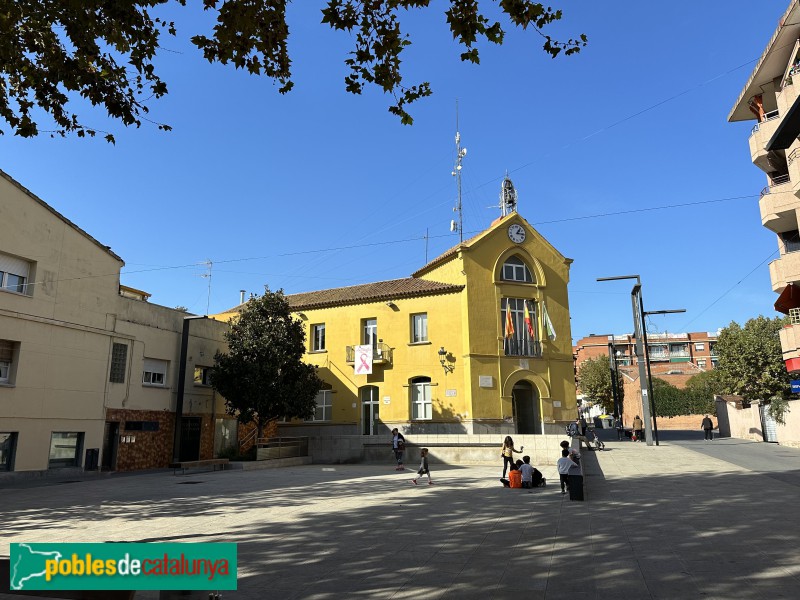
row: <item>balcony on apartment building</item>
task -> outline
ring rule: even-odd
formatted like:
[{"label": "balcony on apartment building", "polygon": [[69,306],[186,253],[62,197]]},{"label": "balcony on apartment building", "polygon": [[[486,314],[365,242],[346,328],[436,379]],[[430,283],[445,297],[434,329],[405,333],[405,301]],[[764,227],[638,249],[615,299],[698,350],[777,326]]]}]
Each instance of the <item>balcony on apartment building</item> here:
[{"label": "balcony on apartment building", "polygon": [[767,173],[774,171],[774,167],[771,163],[766,146],[769,141],[772,137],[781,121],[778,109],[765,114],[764,119],[755,125],[752,130],[749,139],[749,143],[752,163]]},{"label": "balcony on apartment building", "polygon": [[797,228],[796,210],[800,205],[800,198],[796,195],[800,190],[800,148],[795,148],[787,158],[789,173],[769,178],[769,185],[761,191],[759,206],[762,225],[776,233]]},{"label": "balcony on apartment building", "polygon": [[789,283],[800,282],[800,232],[796,230],[787,231],[780,234],[782,243],[781,256],[769,263],[770,278],[773,291],[780,294]]},{"label": "balcony on apartment building", "polygon": [[[372,364],[391,364],[392,360],[392,348],[383,342],[378,342],[373,345],[373,353]],[[357,345],[352,345],[350,346],[346,346],[346,358],[345,362],[348,364],[355,364],[356,360],[356,351]]]},{"label": "balcony on apartment building", "polygon": [[691,358],[690,352],[687,344],[654,345],[648,344],[648,354],[651,362],[689,362]]},{"label": "balcony on apartment building", "polygon": [[542,356],[542,348],[541,343],[532,336],[522,335],[523,336],[508,337],[503,339],[503,352],[505,356],[518,356],[538,358]]},{"label": "balcony on apartment building", "polygon": [[783,357],[788,372],[800,371],[800,308],[793,308],[789,310],[790,324],[783,327],[779,333]]}]

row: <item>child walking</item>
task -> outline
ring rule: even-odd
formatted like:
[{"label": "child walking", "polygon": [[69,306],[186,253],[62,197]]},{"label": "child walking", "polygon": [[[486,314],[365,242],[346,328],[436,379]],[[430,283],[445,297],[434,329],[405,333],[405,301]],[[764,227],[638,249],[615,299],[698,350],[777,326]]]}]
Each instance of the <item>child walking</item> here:
[{"label": "child walking", "polygon": [[428,461],[428,448],[421,448],[421,458],[420,467],[415,478],[411,480],[414,485],[417,485],[417,481],[423,474],[427,474],[428,478],[428,484],[433,485],[431,478]]}]

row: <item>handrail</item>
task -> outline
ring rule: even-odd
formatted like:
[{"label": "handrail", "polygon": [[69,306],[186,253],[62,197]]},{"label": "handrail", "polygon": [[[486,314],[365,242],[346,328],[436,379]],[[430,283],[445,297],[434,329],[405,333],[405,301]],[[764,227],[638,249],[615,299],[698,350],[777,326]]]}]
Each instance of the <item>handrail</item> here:
[{"label": "handrail", "polygon": [[787,165],[791,165],[793,161],[797,158],[798,152],[800,148],[795,148],[787,157]]},{"label": "handrail", "polygon": [[259,438],[256,443],[257,449],[257,460],[268,460],[309,456],[309,437],[274,437],[272,438]]},{"label": "handrail", "polygon": [[762,197],[765,195],[772,193],[772,188],[780,186],[791,182],[789,174],[783,174],[785,175],[780,175],[773,178],[769,178],[769,185],[761,190],[760,195]]},{"label": "handrail", "polygon": [[774,120],[780,117],[779,110],[776,109],[765,114],[763,120],[755,124],[751,131],[751,135],[759,130],[761,125],[769,121]]},{"label": "handrail", "polygon": [[240,454],[251,446],[253,441],[256,437],[258,433],[258,430],[254,428],[239,441]]},{"label": "handrail", "polygon": [[[392,349],[387,343],[379,342],[373,345],[373,363],[392,363]],[[355,345],[346,346],[346,352],[345,363],[355,363]]]}]

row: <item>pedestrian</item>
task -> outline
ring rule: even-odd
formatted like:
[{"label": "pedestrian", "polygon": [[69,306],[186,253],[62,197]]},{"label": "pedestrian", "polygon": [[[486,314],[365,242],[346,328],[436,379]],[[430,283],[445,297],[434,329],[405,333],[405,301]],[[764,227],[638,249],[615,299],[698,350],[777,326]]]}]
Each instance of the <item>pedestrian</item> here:
[{"label": "pedestrian", "polygon": [[503,471],[502,478],[505,478],[508,466],[514,464],[513,453],[521,453],[525,446],[521,446],[520,450],[515,450],[513,440],[510,436],[506,436],[501,448],[501,456],[503,459]]},{"label": "pedestrian", "polygon": [[405,448],[405,438],[399,431],[397,427],[392,430],[392,448],[397,464],[396,470],[400,471],[404,470],[403,455]]},{"label": "pedestrian", "polygon": [[579,422],[581,434],[582,436],[586,436],[587,426],[587,422],[584,416],[580,414]]},{"label": "pedestrian", "polygon": [[633,421],[632,426],[634,434],[635,439],[634,441],[642,441],[643,421],[637,414]]},{"label": "pedestrian", "polygon": [[417,476],[411,480],[414,485],[417,485],[417,481],[422,475],[427,474],[428,478],[428,484],[433,485],[430,473],[428,461],[428,448],[422,448],[420,453],[421,455],[420,467],[417,473]]},{"label": "pedestrian", "polygon": [[707,413],[702,421],[701,427],[704,431],[705,436],[703,441],[709,440],[713,441],[713,432],[714,426],[712,420]]},{"label": "pedestrian", "polygon": [[516,464],[512,463],[508,475],[509,482],[511,488],[522,488],[522,475]]},{"label": "pedestrian", "polygon": [[568,478],[570,469],[578,466],[572,459],[568,450],[564,449],[562,452],[562,456],[557,462],[557,469],[559,474],[561,491],[564,495],[569,487],[569,480]]},{"label": "pedestrian", "polygon": [[540,471],[530,464],[530,456],[523,456],[522,465],[518,467],[522,478],[522,487],[528,489],[542,485],[546,485],[545,481]]},{"label": "pedestrian", "polygon": [[615,419],[614,425],[617,431],[618,441],[622,440],[624,436],[624,427],[623,422],[620,416],[617,416]]},{"label": "pedestrian", "polygon": [[[582,430],[580,422],[581,420],[580,418],[576,418],[575,422],[571,423],[567,428],[567,432],[569,436],[583,442],[588,450],[592,450],[593,449],[588,438],[584,434],[580,433]],[[580,448],[580,442],[579,445]]]}]

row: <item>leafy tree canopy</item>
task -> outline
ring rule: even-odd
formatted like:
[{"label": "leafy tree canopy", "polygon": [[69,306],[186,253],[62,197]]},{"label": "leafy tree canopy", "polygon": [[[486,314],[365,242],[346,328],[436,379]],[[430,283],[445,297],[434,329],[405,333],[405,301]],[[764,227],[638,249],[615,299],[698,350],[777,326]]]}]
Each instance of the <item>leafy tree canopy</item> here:
[{"label": "leafy tree canopy", "polygon": [[718,367],[722,384],[727,393],[739,395],[749,401],[759,400],[770,401],[770,412],[779,422],[783,422],[783,415],[787,406],[786,400],[790,393],[790,379],[783,360],[779,336],[780,329],[787,323],[787,319],[778,317],[771,319],[761,316],[746,321],[744,327],[734,322],[720,332],[715,348],[719,358]]},{"label": "leafy tree canopy", "polygon": [[[584,361],[580,366],[578,373],[578,386],[582,392],[594,401],[600,404],[606,413],[614,413],[614,406],[610,362],[608,356],[603,355],[598,357]],[[623,406],[624,388],[621,374],[617,372],[617,388],[619,396],[620,408]]]},{"label": "leafy tree canopy", "polygon": [[256,422],[259,438],[266,423],[278,417],[309,418],[314,414],[316,396],[322,385],[314,366],[303,363],[301,359],[305,351],[305,332],[301,322],[292,318],[288,304],[281,290],[273,293],[266,287],[264,295],[250,298],[236,322],[232,322],[225,336],[228,346],[228,353],[217,353],[211,375],[211,384],[226,400],[227,413],[238,417],[241,423]]},{"label": "leafy tree canopy", "polygon": [[[17,136],[31,137],[39,134],[37,110],[45,112],[55,123],[54,135],[96,136],[97,130],[85,124],[68,104],[77,96],[105,109],[112,119],[139,127],[149,112],[148,102],[168,94],[167,84],[156,71],[154,63],[163,35],[177,36],[177,25],[158,16],[158,9],[166,5],[187,5],[187,0],[134,0],[128,1],[90,0],[0,0],[0,114]],[[344,62],[349,72],[344,79],[346,91],[359,95],[366,85],[374,85],[395,99],[388,111],[398,116],[405,125],[414,121],[405,106],[432,93],[429,81],[406,86],[401,71],[401,54],[412,42],[400,27],[399,11],[428,8],[431,0],[327,0],[321,21],[336,30],[345,31],[353,36],[354,48]],[[203,0],[203,9],[214,14],[217,22],[212,31],[193,35],[191,42],[203,53],[203,58],[267,77],[279,83],[279,93],[287,93],[294,86],[288,49],[289,27],[286,18],[287,0]],[[480,62],[477,43],[482,40],[502,45],[505,33],[502,25],[487,18],[479,8],[479,0],[450,0],[444,15],[454,39],[462,46],[461,61]],[[542,32],[547,25],[562,18],[562,11],[531,0],[487,0],[496,3],[513,26],[536,31],[544,39],[543,50],[552,56],[574,54],[586,45],[586,35],[560,42]],[[161,130],[170,130],[169,124],[155,123]],[[106,140],[113,142],[114,136],[106,133]]]},{"label": "leafy tree canopy", "polygon": [[[693,376],[687,382],[687,388],[681,389],[661,378],[654,377],[652,382],[654,399],[658,417],[672,417],[685,415],[708,414],[716,414],[716,407],[713,397],[714,393],[720,393],[718,387],[716,392],[710,392],[710,378],[704,376],[714,371],[710,371]],[[693,379],[700,378],[690,385]]]}]

